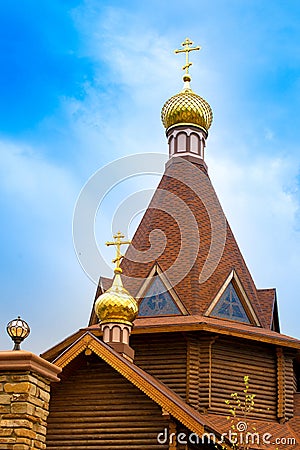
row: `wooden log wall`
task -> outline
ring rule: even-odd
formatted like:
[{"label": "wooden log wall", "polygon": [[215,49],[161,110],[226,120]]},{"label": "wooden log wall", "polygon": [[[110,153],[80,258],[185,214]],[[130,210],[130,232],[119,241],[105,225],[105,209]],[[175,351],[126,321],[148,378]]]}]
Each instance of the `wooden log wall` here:
[{"label": "wooden log wall", "polygon": [[282,421],[284,421],[285,417],[285,406],[286,402],[285,389],[285,360],[282,347],[278,347],[277,349],[276,347],[277,363],[277,417]]},{"label": "wooden log wall", "polygon": [[241,399],[243,393],[244,385],[243,376],[249,376],[249,382],[250,386],[249,393],[256,395],[255,400],[255,408],[250,417],[255,417],[268,420],[277,418],[277,362],[275,348],[261,343],[257,344],[233,339],[229,337],[220,336],[212,346],[212,360],[211,407],[208,412],[227,414],[229,409],[224,400],[230,399],[231,394],[236,392],[241,394]]},{"label": "wooden log wall", "polygon": [[295,356],[294,352],[293,352],[287,350],[283,352],[284,358],[284,379],[285,401],[285,405],[284,418],[287,420],[293,417],[294,411],[294,395],[297,390],[297,385],[294,370],[294,366],[293,361]]},{"label": "wooden log wall", "polygon": [[186,385],[187,363],[187,342],[183,333],[160,333],[153,335],[132,335],[130,345],[135,349],[135,364],[156,377],[184,399],[186,401]]},{"label": "wooden log wall", "polygon": [[200,376],[201,372],[200,367],[200,362],[201,358],[200,351],[199,337],[196,333],[186,336],[188,337],[187,342],[187,377],[186,398],[187,402],[196,409],[199,410],[200,395],[199,394]]},{"label": "wooden log wall", "polygon": [[47,450],[102,450],[131,449],[168,450],[168,446],[157,443],[157,435],[168,426],[168,420],[162,416],[161,408],[104,362],[94,355],[88,356],[80,355],[67,367],[65,375],[63,374],[62,381],[53,387],[51,397],[47,436]]},{"label": "wooden log wall", "polygon": [[206,333],[189,333],[187,337],[188,346],[187,351],[187,401],[194,407],[201,412],[206,412],[210,405],[211,399],[211,367],[212,361],[211,356],[211,346],[215,339],[214,335]]}]

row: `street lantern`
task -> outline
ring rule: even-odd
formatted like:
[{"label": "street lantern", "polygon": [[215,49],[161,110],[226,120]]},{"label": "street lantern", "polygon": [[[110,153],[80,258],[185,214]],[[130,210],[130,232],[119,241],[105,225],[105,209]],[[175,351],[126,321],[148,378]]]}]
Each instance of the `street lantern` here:
[{"label": "street lantern", "polygon": [[13,341],[14,342],[14,346],[13,350],[20,350],[20,345],[22,341],[26,338],[27,338],[30,333],[30,328],[28,324],[18,316],[18,318],[11,321],[7,324],[7,332]]}]

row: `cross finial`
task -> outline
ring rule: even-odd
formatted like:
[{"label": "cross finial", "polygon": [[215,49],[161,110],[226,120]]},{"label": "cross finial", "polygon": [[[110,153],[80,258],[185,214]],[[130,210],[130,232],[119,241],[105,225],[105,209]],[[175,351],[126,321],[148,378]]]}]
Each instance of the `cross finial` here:
[{"label": "cross finial", "polygon": [[116,258],[111,261],[116,264],[115,270],[114,268],[115,273],[121,273],[122,269],[120,268],[120,264],[123,257],[125,256],[121,254],[121,245],[130,244],[131,244],[131,241],[122,241],[122,239],[126,237],[119,231],[113,236],[114,241],[112,242],[106,242],[107,247],[108,246],[115,245],[116,247]]},{"label": "cross finial", "polygon": [[189,52],[197,50],[200,50],[201,48],[200,46],[192,47],[193,43],[189,38],[186,38],[184,42],[181,44],[183,48],[184,49],[176,49],[175,52],[176,54],[185,52],[186,56],[186,62],[182,69],[185,70],[185,77],[189,80],[190,80],[189,69],[192,64],[193,63],[189,61]]}]

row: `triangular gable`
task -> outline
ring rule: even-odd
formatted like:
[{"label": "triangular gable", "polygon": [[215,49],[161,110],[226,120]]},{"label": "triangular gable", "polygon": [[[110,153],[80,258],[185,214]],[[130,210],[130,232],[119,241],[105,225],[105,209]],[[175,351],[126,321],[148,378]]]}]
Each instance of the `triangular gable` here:
[{"label": "triangular gable", "polygon": [[250,324],[250,320],[243,306],[233,285],[231,281],[223,293],[218,302],[213,309],[210,316],[217,317],[242,322]]},{"label": "triangular gable", "polygon": [[208,309],[204,315],[218,318],[240,322],[253,325],[260,326],[260,323],[250,302],[235,271],[233,270],[228,277],[220,290]]},{"label": "triangular gable", "polygon": [[161,383],[155,378],[143,370],[121,356],[106,344],[99,340],[88,331],[52,362],[61,368],[64,368],[81,353],[88,350],[93,352],[144,393],[156,403],[163,408],[163,411],[171,415],[194,433],[200,436],[204,433],[204,429],[205,423],[201,414],[195,410],[170,389]]},{"label": "triangular gable", "polygon": [[141,299],[139,305],[139,311],[138,316],[141,317],[166,316],[179,315],[187,315],[188,313],[186,309],[182,303],[161,269],[156,263],[136,296]]},{"label": "triangular gable", "polygon": [[[182,398],[156,378],[123,357],[102,341],[98,340],[91,332],[87,332],[70,346],[59,356],[52,362],[63,369],[81,353],[84,351],[94,353],[140,390],[158,405],[162,408],[163,414],[168,414],[177,420],[189,430],[201,438],[204,433],[209,433],[213,432],[218,439],[222,434],[217,424],[212,423],[206,414],[201,414],[191,406],[185,402]],[[229,441],[222,444],[224,449],[229,450],[232,448]]]}]

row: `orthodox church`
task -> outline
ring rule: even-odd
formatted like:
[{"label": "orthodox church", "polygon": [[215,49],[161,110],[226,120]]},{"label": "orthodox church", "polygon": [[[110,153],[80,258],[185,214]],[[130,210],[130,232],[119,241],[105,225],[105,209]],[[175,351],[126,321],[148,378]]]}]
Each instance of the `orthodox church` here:
[{"label": "orthodox church", "polygon": [[[116,233],[113,241],[106,244],[116,247],[114,279],[100,278],[89,322],[86,326],[43,354],[43,358],[61,368],[60,381],[51,386],[50,410],[47,422],[47,450],[178,449],[242,448],[247,449],[300,449],[300,341],[280,333],[276,294],[275,289],[257,289],[219,202],[209,177],[205,157],[206,142],[213,115],[210,105],[191,89],[189,53],[199,49],[187,38],[177,52],[186,54],[183,90],[166,101],[161,114],[169,149],[169,158],[161,180],[131,242],[125,240],[121,232]],[[122,244],[129,244],[125,256],[121,254]],[[246,431],[251,435],[248,442],[243,441]]]}]

